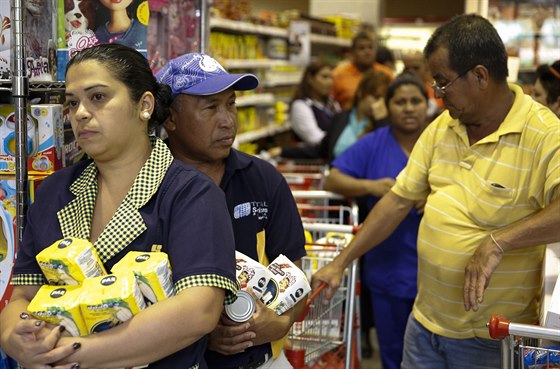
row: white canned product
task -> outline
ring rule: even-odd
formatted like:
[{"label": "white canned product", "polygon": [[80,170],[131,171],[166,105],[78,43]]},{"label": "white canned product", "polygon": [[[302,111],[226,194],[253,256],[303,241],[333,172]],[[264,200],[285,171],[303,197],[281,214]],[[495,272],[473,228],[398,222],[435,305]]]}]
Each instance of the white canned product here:
[{"label": "white canned product", "polygon": [[241,290],[237,292],[237,299],[231,304],[225,306],[225,310],[228,317],[232,320],[236,322],[244,322],[250,319],[255,311],[256,307],[256,303],[253,297],[246,291]]}]

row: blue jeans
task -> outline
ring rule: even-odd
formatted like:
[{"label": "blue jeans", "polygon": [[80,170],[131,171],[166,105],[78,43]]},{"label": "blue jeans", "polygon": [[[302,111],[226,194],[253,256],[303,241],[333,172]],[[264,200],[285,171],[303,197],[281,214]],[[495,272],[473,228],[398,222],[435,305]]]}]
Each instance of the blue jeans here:
[{"label": "blue jeans", "polygon": [[456,339],[444,337],[430,332],[414,319],[413,314],[410,314],[407,325],[405,336],[402,369],[497,369],[501,368],[501,341],[480,338],[462,339]]}]

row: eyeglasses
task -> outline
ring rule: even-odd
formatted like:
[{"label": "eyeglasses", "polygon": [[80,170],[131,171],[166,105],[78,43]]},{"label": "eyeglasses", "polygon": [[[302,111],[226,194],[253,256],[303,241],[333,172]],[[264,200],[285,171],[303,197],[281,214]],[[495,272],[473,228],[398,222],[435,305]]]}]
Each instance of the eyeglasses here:
[{"label": "eyeglasses", "polygon": [[473,68],[470,68],[459,74],[456,78],[446,84],[442,86],[440,85],[435,81],[433,81],[430,85],[430,87],[437,93],[438,91],[441,95],[445,95],[446,91],[446,89],[450,87],[454,82],[463,77]]}]

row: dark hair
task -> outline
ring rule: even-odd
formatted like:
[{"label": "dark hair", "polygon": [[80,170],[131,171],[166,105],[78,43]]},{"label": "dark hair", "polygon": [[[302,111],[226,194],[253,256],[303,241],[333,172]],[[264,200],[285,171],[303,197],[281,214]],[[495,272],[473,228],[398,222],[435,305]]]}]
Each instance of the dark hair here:
[{"label": "dark hair", "polygon": [[353,107],[356,107],[362,98],[367,95],[371,95],[375,92],[377,88],[381,86],[388,87],[390,80],[389,76],[384,73],[374,69],[372,69],[362,75],[362,78],[356,89],[355,95],[354,96]]},{"label": "dark hair", "polygon": [[371,41],[374,45],[375,43],[375,41],[371,34],[365,31],[360,31],[352,38],[351,47],[351,48],[353,51],[356,47],[357,42],[361,40],[366,40]]},{"label": "dark hair", "polygon": [[450,66],[456,73],[463,73],[479,64],[487,68],[490,76],[497,81],[505,82],[508,75],[506,50],[504,44],[496,30],[488,20],[477,14],[455,15],[451,20],[436,29],[429,39],[424,49],[424,54],[427,59],[440,48],[447,48]]},{"label": "dark hair", "polygon": [[308,80],[309,77],[313,78],[324,68],[333,68],[332,64],[325,60],[318,60],[310,62],[306,68],[304,72],[300,82],[294,93],[291,103],[299,99],[305,99],[310,97],[312,93],[312,88]]},{"label": "dark hair", "polygon": [[377,47],[376,57],[376,61],[379,63],[383,64],[387,62],[395,63],[395,57],[392,51],[392,50],[385,46],[381,45]]},{"label": "dark hair", "polygon": [[138,102],[145,92],[151,92],[155,99],[154,110],[148,124],[150,130],[164,122],[169,115],[169,107],[172,101],[171,89],[166,85],[158,83],[151,70],[147,59],[140,53],[134,49],[120,44],[100,44],[80,51],[71,58],[67,66],[66,73],[74,65],[89,61],[95,61],[105,66],[115,78],[126,86],[133,101]]},{"label": "dark hair", "polygon": [[389,85],[387,92],[385,96],[385,103],[388,108],[389,104],[389,101],[394,97],[396,90],[400,87],[404,85],[412,85],[418,88],[418,89],[428,103],[429,97],[424,84],[418,79],[418,77],[410,72],[404,72],[396,77]]},{"label": "dark hair", "polygon": [[[557,60],[551,65],[544,64],[539,66],[536,71],[537,78],[540,82],[547,93],[547,98],[546,100],[547,104],[551,104],[555,102],[560,96],[560,60]],[[554,70],[556,74],[552,71]]]}]

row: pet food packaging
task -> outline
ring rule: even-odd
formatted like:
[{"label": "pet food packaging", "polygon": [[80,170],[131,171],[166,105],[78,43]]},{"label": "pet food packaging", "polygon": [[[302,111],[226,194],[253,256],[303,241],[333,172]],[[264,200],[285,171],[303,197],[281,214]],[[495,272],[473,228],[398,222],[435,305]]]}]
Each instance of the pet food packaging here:
[{"label": "pet food packaging", "polygon": [[95,277],[107,274],[105,269],[92,243],[86,240],[70,237],[57,241],[37,254],[36,259],[49,284],[54,285],[77,285],[83,282],[87,278]]},{"label": "pet food packaging", "polygon": [[279,315],[284,313],[296,304],[302,299],[311,291],[311,287],[304,272],[293,263],[285,255],[280,255],[267,267],[273,277],[269,281],[265,292],[260,300],[269,308],[273,310]]},{"label": "pet food packaging", "polygon": [[252,291],[256,297],[260,298],[263,294],[268,283],[271,277],[269,270],[263,265],[251,258],[236,250],[236,275],[239,285],[240,290]]},{"label": "pet food packaging", "polygon": [[243,290],[238,291],[236,300],[232,303],[225,306],[225,311],[228,317],[235,322],[244,322],[250,319],[254,313],[256,308],[256,302],[251,294]]},{"label": "pet food packaging", "polygon": [[130,251],[118,262],[112,267],[111,272],[116,273],[131,270],[135,276],[142,294],[150,305],[174,295],[174,286],[172,280],[171,269],[167,254],[163,252],[150,252]]},{"label": "pet food packaging", "polygon": [[147,306],[145,302],[133,272],[128,271],[108,275],[85,279],[81,287],[88,292],[82,296],[80,307],[87,329],[88,334],[104,331],[120,324],[128,320]]},{"label": "pet food packaging", "polygon": [[73,336],[80,336],[87,335],[87,329],[80,310],[80,300],[83,291],[80,286],[55,286],[43,285],[39,290],[28,306],[28,311],[36,318],[51,324],[64,326],[67,332]]}]

